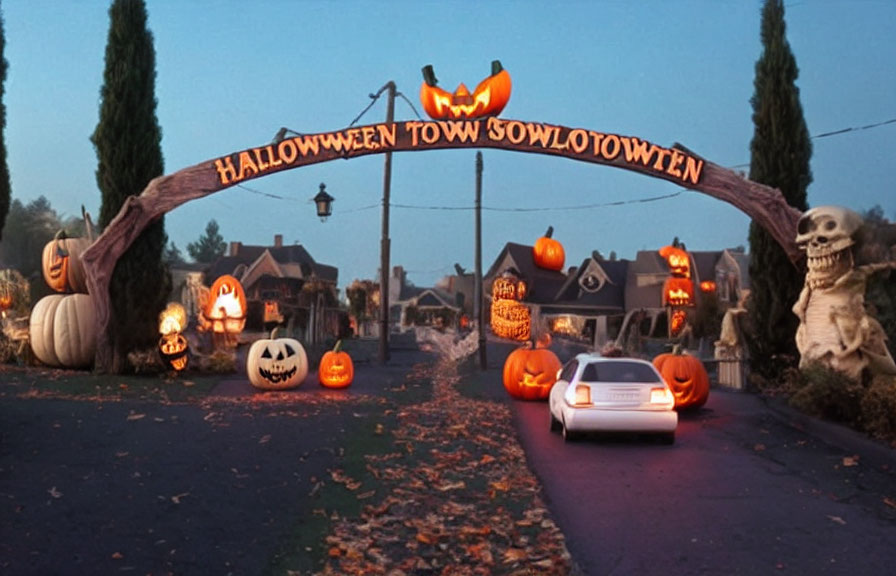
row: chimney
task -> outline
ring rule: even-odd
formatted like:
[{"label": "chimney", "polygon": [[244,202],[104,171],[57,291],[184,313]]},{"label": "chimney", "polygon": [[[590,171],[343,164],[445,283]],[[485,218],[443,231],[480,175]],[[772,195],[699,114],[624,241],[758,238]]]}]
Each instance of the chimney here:
[{"label": "chimney", "polygon": [[274,237],[274,247],[282,247],[283,245],[283,238],[282,234],[275,234]]},{"label": "chimney", "polygon": [[236,241],[231,241],[229,247],[229,255],[232,256],[237,256],[238,254],[241,243]]}]

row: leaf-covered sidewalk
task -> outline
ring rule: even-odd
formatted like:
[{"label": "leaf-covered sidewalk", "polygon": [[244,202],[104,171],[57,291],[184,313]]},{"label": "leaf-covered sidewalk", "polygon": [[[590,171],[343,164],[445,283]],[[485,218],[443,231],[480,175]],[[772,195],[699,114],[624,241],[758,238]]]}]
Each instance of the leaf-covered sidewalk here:
[{"label": "leaf-covered sidewalk", "polygon": [[513,426],[511,411],[506,404],[463,396],[456,387],[461,378],[456,361],[445,360],[415,366],[408,375],[408,380],[431,380],[433,393],[429,401],[401,406],[393,434],[391,453],[365,455],[367,471],[377,484],[371,487],[339,470],[331,470],[331,479],[366,502],[359,517],[331,516],[332,528],[326,539],[327,559],[321,575],[357,575],[380,574],[391,576],[432,574],[447,575],[570,575],[572,563],[563,537],[541,498],[539,484],[528,467]]}]

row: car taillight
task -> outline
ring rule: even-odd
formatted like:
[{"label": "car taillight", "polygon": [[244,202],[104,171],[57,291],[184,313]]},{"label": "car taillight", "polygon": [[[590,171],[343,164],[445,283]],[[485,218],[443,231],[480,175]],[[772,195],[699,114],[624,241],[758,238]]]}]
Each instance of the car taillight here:
[{"label": "car taillight", "polygon": [[674,403],[674,398],[672,395],[670,390],[666,388],[652,388],[650,392],[650,403],[655,404],[667,404]]},{"label": "car taillight", "polygon": [[577,406],[586,406],[592,404],[591,399],[590,391],[591,391],[589,386],[580,384],[576,386],[575,391],[575,400],[574,404]]}]

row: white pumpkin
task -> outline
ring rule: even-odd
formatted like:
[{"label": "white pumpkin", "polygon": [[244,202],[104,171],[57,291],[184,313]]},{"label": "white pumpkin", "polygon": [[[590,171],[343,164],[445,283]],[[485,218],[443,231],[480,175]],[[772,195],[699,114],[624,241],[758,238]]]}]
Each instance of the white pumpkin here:
[{"label": "white pumpkin", "polygon": [[77,294],[67,295],[56,294],[41,299],[32,310],[30,321],[30,337],[32,349],[35,355],[41,362],[50,366],[58,366],[74,368],[85,368],[93,365],[96,349],[96,316],[91,297],[86,294]]},{"label": "white pumpkin", "polygon": [[253,343],[248,352],[246,364],[248,378],[254,387],[267,390],[280,390],[298,387],[307,377],[309,369],[307,356],[303,347],[299,341],[289,338],[259,339]]}]

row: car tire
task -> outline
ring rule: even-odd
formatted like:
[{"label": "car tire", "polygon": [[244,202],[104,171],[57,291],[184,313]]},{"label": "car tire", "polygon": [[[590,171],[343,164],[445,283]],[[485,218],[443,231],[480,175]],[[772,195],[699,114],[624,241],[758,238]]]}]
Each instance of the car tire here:
[{"label": "car tire", "polygon": [[561,425],[562,430],[562,434],[564,441],[568,442],[572,442],[576,440],[577,436],[574,432],[568,429],[564,421]]},{"label": "car tire", "polygon": [[562,426],[559,420],[554,416],[553,412],[549,408],[550,426],[549,431],[554,432],[561,430]]}]

